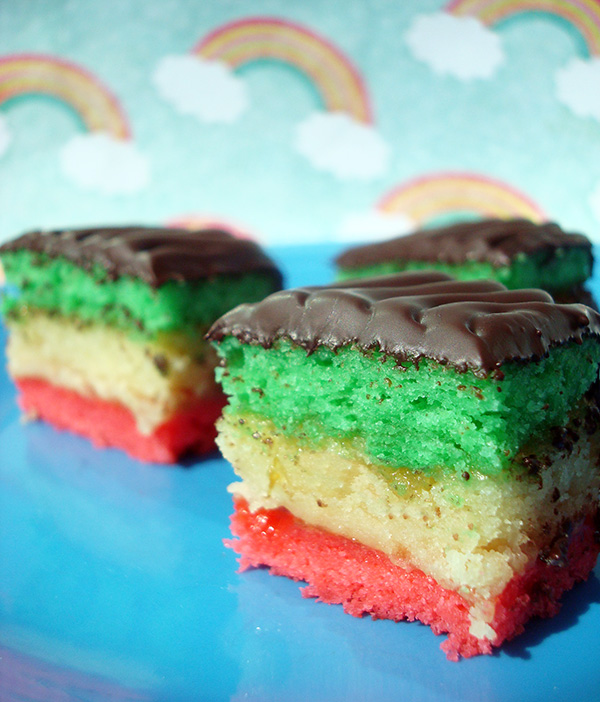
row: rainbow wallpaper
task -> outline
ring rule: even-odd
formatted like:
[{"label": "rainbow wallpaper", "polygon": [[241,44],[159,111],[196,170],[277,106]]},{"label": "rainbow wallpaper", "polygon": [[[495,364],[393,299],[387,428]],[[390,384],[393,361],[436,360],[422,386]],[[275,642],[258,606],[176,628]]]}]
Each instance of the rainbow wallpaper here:
[{"label": "rainbow wallpaper", "polygon": [[149,0],[142,2],[111,0],[31,0],[0,3],[0,242],[31,228],[117,223],[167,223],[184,227],[216,223],[269,244],[332,241],[361,241],[398,234],[422,225],[476,215],[525,216],[537,220],[554,219],[600,243],[600,2],[596,0],[405,0],[346,0],[342,11],[335,0],[308,0],[302,3],[256,0],[251,5],[240,0]]}]

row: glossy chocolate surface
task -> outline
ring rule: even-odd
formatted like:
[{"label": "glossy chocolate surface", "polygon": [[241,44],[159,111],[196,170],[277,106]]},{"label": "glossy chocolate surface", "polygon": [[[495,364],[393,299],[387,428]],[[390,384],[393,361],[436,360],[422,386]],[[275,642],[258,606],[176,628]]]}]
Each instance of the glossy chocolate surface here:
[{"label": "glossy chocolate surface", "polygon": [[600,315],[582,305],[557,305],[548,293],[540,290],[507,290],[502,284],[490,281],[456,281],[444,274],[435,272],[411,272],[376,278],[347,281],[329,286],[296,288],[271,295],[260,303],[240,305],[217,321],[209,331],[208,338],[217,342],[228,336],[237,337],[242,343],[257,344],[269,349],[278,339],[287,339],[311,352],[321,345],[334,349],[353,344],[364,350],[376,349],[402,362],[427,358],[451,365],[462,371],[469,369],[487,374],[511,360],[531,360],[545,356],[552,346],[600,335]]},{"label": "glossy chocolate surface", "polygon": [[356,247],[343,252],[335,261],[340,268],[358,268],[389,261],[418,261],[460,264],[467,262],[487,262],[497,267],[506,266],[518,255],[546,254],[549,258],[554,256],[557,249],[580,248],[587,251],[592,260],[591,242],[582,235],[564,232],[556,223],[537,224],[524,219],[501,220],[496,218],[471,222],[464,222],[444,227],[421,230],[409,235],[369,245]]},{"label": "glossy chocolate surface", "polygon": [[30,232],[0,246],[0,253],[22,250],[44,253],[51,257],[63,257],[81,267],[88,269],[95,265],[101,266],[111,278],[130,276],[139,278],[152,286],[157,287],[170,280],[189,281],[225,274],[238,274],[256,271],[271,275],[280,286],[281,275],[274,263],[255,242],[236,238],[227,232],[212,229],[192,231],[177,229],[140,227],[131,226]]}]

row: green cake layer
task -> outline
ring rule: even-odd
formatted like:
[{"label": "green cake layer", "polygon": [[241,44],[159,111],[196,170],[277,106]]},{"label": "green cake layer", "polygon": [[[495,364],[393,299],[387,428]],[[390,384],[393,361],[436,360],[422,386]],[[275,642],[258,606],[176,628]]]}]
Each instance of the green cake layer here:
[{"label": "green cake layer", "polygon": [[21,250],[3,253],[2,262],[8,283],[19,289],[19,295],[5,297],[2,304],[2,313],[16,320],[30,309],[42,310],[68,317],[73,316],[84,322],[98,322],[136,333],[152,336],[160,332],[191,331],[205,328],[216,318],[243,300],[260,300],[274,290],[273,278],[258,272],[246,272],[242,275],[220,275],[187,282],[169,281],[156,288],[149,286],[141,280],[127,276],[111,279],[99,264],[86,271],[62,257],[51,258],[47,254]]},{"label": "green cake layer", "polygon": [[256,344],[245,344],[227,336],[216,348],[227,364],[217,370],[217,378],[230,398],[226,412],[237,414],[249,413],[269,419],[284,434],[312,446],[318,445],[327,435],[339,440],[352,440],[357,452],[366,454],[371,461],[389,466],[431,471],[443,466],[460,473],[471,470],[494,476],[513,464],[519,453],[527,455],[527,439],[566,424],[571,410],[597,378],[600,348],[595,339],[585,339],[582,344],[572,342],[552,349],[547,356],[538,361],[504,363],[501,373],[480,377],[471,371],[461,372],[431,360],[401,364],[377,351],[366,352],[350,346],[335,351],[320,346],[311,354],[287,340],[278,340],[268,351]]},{"label": "green cake layer", "polygon": [[480,280],[489,279],[498,281],[510,289],[532,288],[540,288],[556,292],[569,290],[584,283],[591,275],[592,265],[588,251],[575,248],[569,250],[558,249],[550,260],[546,253],[528,255],[518,254],[509,266],[495,266],[488,262],[466,261],[459,264],[413,260],[400,261],[394,260],[366,266],[340,269],[337,274],[339,281],[355,278],[364,278],[406,271],[428,270],[437,270],[448,274],[459,280]]}]

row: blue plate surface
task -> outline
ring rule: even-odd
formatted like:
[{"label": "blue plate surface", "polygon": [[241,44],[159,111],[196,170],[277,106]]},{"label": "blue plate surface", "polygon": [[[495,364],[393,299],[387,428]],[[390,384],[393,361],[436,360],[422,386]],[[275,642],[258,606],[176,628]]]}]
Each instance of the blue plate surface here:
[{"label": "blue plate surface", "polygon": [[[0,369],[0,701],[126,700],[304,702],[348,700],[473,701],[598,700],[600,693],[600,569],[564,598],[563,610],[555,619],[530,622],[527,632],[496,654],[450,664],[438,647],[443,639],[418,623],[396,623],[346,616],[340,608],[301,598],[298,584],[257,570],[238,574],[234,553],[225,547],[231,503],[226,487],[234,478],[230,466],[220,457],[176,467],[141,465],[115,450],[95,451],[86,441],[38,423],[21,424],[16,407],[14,391],[4,371]],[[288,285],[328,282],[332,275],[329,263],[336,246],[279,248],[272,251],[286,272]],[[5,345],[0,327],[0,349]]]}]

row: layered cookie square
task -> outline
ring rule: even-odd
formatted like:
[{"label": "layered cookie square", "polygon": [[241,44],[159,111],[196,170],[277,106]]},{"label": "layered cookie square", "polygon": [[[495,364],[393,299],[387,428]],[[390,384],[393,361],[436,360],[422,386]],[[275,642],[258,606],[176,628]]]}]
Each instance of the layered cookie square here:
[{"label": "layered cookie square", "polygon": [[258,304],[242,305],[219,319],[208,333],[222,359],[217,374],[228,396],[216,441],[241,480],[230,487],[234,500],[231,545],[240,556],[241,569],[266,565],[275,574],[307,582],[302,594],[342,605],[348,613],[397,620],[418,620],[449,636],[442,646],[451,660],[488,652],[522,631],[529,617],[555,615],[562,593],[590,574],[598,554],[599,429],[598,390],[600,316],[582,304],[558,305],[542,290],[511,291],[493,281],[455,281],[442,273],[416,272],[278,292]]},{"label": "layered cookie square", "polygon": [[203,453],[214,448],[215,424],[225,399],[214,380],[215,354],[203,337],[212,321],[243,301],[257,301],[281,287],[281,275],[272,260],[254,243],[217,230],[186,231],[147,227],[110,227],[85,229],[30,232],[0,246],[0,257],[9,286],[3,300],[3,313],[9,333],[7,349],[8,369],[18,388],[20,404],[26,416],[41,419],[90,438],[98,446],[115,446],[144,461],[173,462],[185,452]]},{"label": "layered cookie square", "polygon": [[478,221],[462,222],[442,227],[420,230],[408,235],[372,244],[350,248],[337,257],[336,262],[340,279],[381,275],[410,270],[433,269],[443,271],[461,280],[488,279],[497,280],[510,289],[529,288],[541,288],[550,292],[561,301],[590,303],[592,296],[582,287],[592,273],[593,261],[592,247],[589,240],[582,235],[563,231],[559,225],[550,222],[539,224],[523,219],[487,219]]}]

